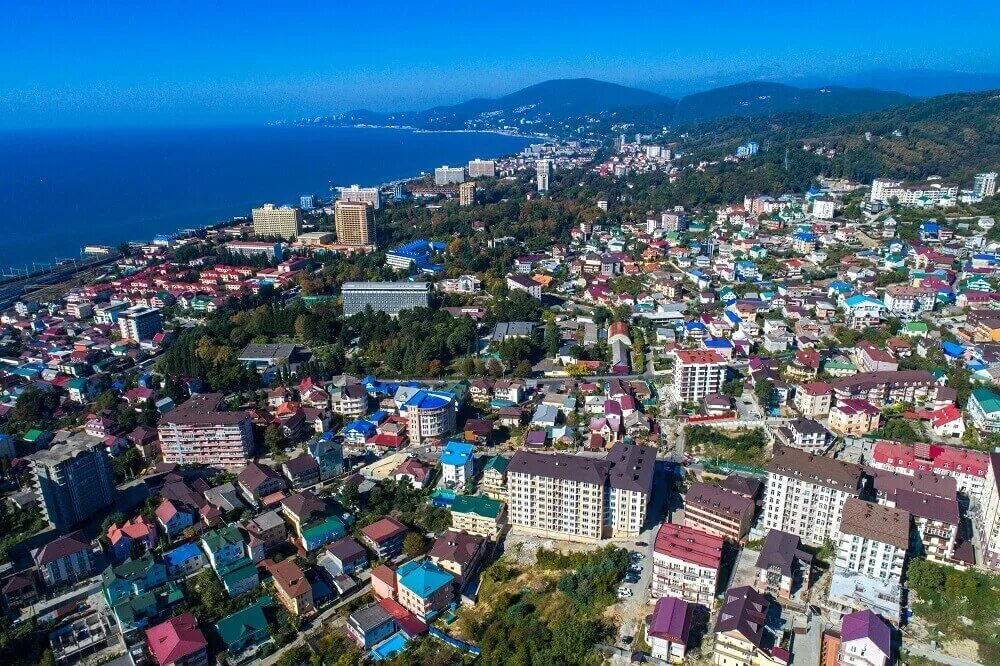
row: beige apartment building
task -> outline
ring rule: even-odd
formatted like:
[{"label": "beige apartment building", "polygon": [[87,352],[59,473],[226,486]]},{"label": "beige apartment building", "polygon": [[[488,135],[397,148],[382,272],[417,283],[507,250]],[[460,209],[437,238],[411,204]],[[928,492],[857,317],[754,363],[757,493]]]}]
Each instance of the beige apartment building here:
[{"label": "beige apartment building", "polygon": [[370,204],[359,201],[349,201],[337,200],[334,207],[337,242],[344,245],[361,246],[373,245],[375,241],[375,233],[373,219],[373,209]]},{"label": "beige apartment building", "polygon": [[462,183],[459,187],[459,198],[460,206],[466,207],[474,205],[475,201],[476,183],[471,181]]},{"label": "beige apartment building", "polygon": [[268,202],[259,208],[254,208],[252,214],[254,233],[259,236],[272,236],[287,239],[299,236],[302,230],[302,213],[299,209],[286,206],[278,207]]},{"label": "beige apartment building", "polygon": [[650,447],[619,443],[601,460],[566,454],[543,454],[521,450],[513,456],[507,469],[508,515],[511,526],[516,530],[546,537],[586,542],[598,541],[604,538],[634,536],[640,533],[645,522],[655,462],[655,450]]},{"label": "beige apartment building", "polygon": [[195,395],[160,418],[158,432],[164,462],[179,464],[200,464],[229,469],[241,469],[246,466],[255,447],[250,417],[246,411],[222,411],[223,396],[220,392]]}]

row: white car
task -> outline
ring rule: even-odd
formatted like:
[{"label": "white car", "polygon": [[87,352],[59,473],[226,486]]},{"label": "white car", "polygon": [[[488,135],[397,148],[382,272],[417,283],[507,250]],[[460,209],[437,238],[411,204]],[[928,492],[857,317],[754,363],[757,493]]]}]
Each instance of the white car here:
[{"label": "white car", "polygon": [[633,552],[631,555],[631,559],[634,561],[641,561],[641,560],[645,559],[645,555],[643,553],[639,552]]}]

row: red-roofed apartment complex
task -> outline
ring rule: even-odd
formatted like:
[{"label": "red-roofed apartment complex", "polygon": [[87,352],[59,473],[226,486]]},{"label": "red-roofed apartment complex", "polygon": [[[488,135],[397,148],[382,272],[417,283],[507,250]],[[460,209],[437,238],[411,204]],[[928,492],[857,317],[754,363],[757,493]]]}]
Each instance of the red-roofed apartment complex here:
[{"label": "red-roofed apartment complex", "polygon": [[941,445],[923,443],[913,444],[883,440],[876,443],[872,456],[872,467],[912,475],[915,471],[932,472],[944,476],[950,476],[956,480],[958,491],[973,497],[979,497],[982,493],[989,463],[989,454]]},{"label": "red-roofed apartment complex", "polygon": [[664,523],[658,531],[654,545],[653,567],[650,591],[651,600],[671,596],[711,607],[715,596],[722,555],[723,541],[721,537],[677,524]]}]

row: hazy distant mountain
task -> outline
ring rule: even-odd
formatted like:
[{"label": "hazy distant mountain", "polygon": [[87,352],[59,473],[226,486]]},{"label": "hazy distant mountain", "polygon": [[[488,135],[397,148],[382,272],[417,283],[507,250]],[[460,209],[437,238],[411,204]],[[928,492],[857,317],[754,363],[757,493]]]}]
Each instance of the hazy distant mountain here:
[{"label": "hazy distant mountain", "polygon": [[755,81],[728,86],[686,96],[679,101],[672,119],[673,124],[684,124],[730,116],[764,116],[778,113],[801,112],[811,112],[826,115],[843,115],[887,108],[907,103],[913,99],[900,93],[869,89],[858,89],[830,86],[811,89],[799,88],[779,83]]},{"label": "hazy distant mountain", "polygon": [[551,80],[525,88],[496,99],[473,99],[456,105],[440,106],[418,112],[380,113],[364,110],[352,111],[334,116],[330,120],[341,123],[365,124],[404,125],[428,129],[451,129],[517,127],[529,123],[555,123],[570,118],[635,106],[654,104],[674,104],[673,100],[655,93],[607,82],[584,78]]},{"label": "hazy distant mountain", "polygon": [[912,100],[900,93],[868,89],[854,89],[834,86],[806,89],[777,83],[757,81],[737,84],[689,95],[678,101],[649,91],[591,79],[564,79],[543,82],[495,99],[473,99],[459,104],[435,107],[424,111],[389,113],[357,110],[311,121],[325,124],[406,126],[432,130],[478,129],[483,130],[507,129],[558,134],[573,134],[596,118],[610,122],[650,121],[660,126],[686,124],[730,116],[756,116],[795,112],[809,112],[825,115],[849,114],[892,107]]}]

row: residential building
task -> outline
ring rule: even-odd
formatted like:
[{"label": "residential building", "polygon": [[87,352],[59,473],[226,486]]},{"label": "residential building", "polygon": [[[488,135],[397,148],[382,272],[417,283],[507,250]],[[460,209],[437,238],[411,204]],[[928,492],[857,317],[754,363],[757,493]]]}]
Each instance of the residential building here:
[{"label": "residential building", "polygon": [[344,316],[349,317],[364,311],[367,307],[396,316],[403,310],[430,307],[431,284],[424,282],[345,282],[341,289],[344,307]]},{"label": "residential building", "polygon": [[308,454],[316,460],[319,467],[321,481],[327,481],[335,477],[343,472],[343,442],[340,438],[323,436],[307,443],[306,448]]},{"label": "residential building", "polygon": [[407,530],[406,526],[391,517],[386,517],[361,529],[361,533],[363,540],[376,554],[379,559],[386,560],[392,559],[402,552],[402,545]]},{"label": "residential building", "polygon": [[252,209],[252,216],[254,232],[257,236],[276,237],[288,239],[301,235],[303,218],[301,210],[286,206],[277,207],[273,204],[267,203],[261,207]]},{"label": "residential building", "polygon": [[718,486],[699,482],[693,482],[684,497],[684,525],[740,544],[744,543],[754,518],[756,505],[753,499]]},{"label": "residential building", "polygon": [[847,462],[815,455],[796,448],[775,444],[773,457],[767,466],[768,476],[764,504],[763,528],[776,529],[796,535],[807,545],[821,546],[828,541],[839,542],[840,526],[844,504],[848,498],[859,496],[864,472],[860,466]]},{"label": "residential building", "polygon": [[315,611],[312,587],[305,575],[293,559],[289,558],[269,566],[278,599],[289,613],[300,617],[310,615]]},{"label": "residential building", "polygon": [[834,397],[838,400],[855,398],[865,400],[878,408],[897,403],[921,403],[934,396],[938,387],[937,380],[931,373],[924,370],[898,370],[896,371],[862,372],[831,381],[834,392]]},{"label": "residential building", "polygon": [[145,633],[149,652],[158,666],[207,666],[209,660],[207,648],[208,644],[193,614],[186,612],[148,629]]},{"label": "residential building", "polygon": [[369,205],[373,209],[378,211],[381,207],[381,195],[380,188],[376,187],[366,187],[362,188],[355,184],[348,187],[337,187],[339,197],[338,202],[361,203]]},{"label": "residential building", "polygon": [[709,394],[720,393],[725,379],[727,368],[727,362],[722,355],[714,351],[698,350],[694,351],[677,351],[676,356],[676,364],[674,369],[672,389],[675,400],[680,403],[696,403]]},{"label": "residential building", "polygon": [[465,172],[464,167],[450,167],[447,165],[435,168],[434,175],[434,179],[435,185],[439,187],[458,184],[465,182]]},{"label": "residential building", "polygon": [[467,167],[469,178],[487,177],[491,178],[495,177],[496,171],[496,164],[495,160],[485,160],[477,158],[469,161]]},{"label": "residential building", "polygon": [[215,623],[216,630],[228,655],[234,659],[245,659],[253,655],[257,650],[271,641],[267,619],[263,609],[270,604],[259,602],[246,607],[227,616]]},{"label": "residential building", "polygon": [[910,444],[881,440],[874,445],[871,463],[873,467],[912,475],[916,472],[933,472],[939,475],[953,477],[957,484],[958,491],[974,498],[979,497],[984,490],[989,461],[988,455],[981,452],[942,445],[923,443]]},{"label": "residential building", "polygon": [[541,285],[530,277],[525,275],[514,274],[507,276],[506,281],[508,289],[512,291],[523,291],[537,299],[541,299]]},{"label": "residential building", "polygon": [[442,452],[440,458],[440,462],[442,466],[442,480],[447,484],[460,488],[473,478],[474,466],[474,447],[470,444],[459,442],[449,441]]},{"label": "residential building", "polygon": [[138,342],[151,339],[158,333],[163,332],[163,324],[160,309],[137,305],[119,313],[118,320],[119,331],[122,339]]},{"label": "residential building", "polygon": [[871,610],[863,610],[845,615],[842,619],[841,626],[840,646],[837,655],[837,666],[889,666],[892,662],[892,627]]},{"label": "residential building", "polygon": [[993,571],[1000,571],[1000,452],[996,451],[989,454],[989,463],[983,491],[979,499],[974,515],[977,525],[983,564]]},{"label": "residential building", "polygon": [[813,556],[802,548],[801,541],[798,536],[781,531],[771,529],[767,534],[755,565],[758,572],[755,588],[762,593],[771,595],[779,599],[790,599],[801,591],[804,592],[809,588]]},{"label": "residential building", "polygon": [[967,405],[967,411],[975,426],[983,432],[994,433],[1000,432],[1000,393],[986,387],[980,387],[973,390]]},{"label": "residential building", "polygon": [[830,408],[828,421],[830,429],[840,435],[860,437],[876,430],[880,427],[881,417],[881,411],[866,400],[849,398],[839,400]]},{"label": "residential building", "polygon": [[356,246],[370,246],[375,244],[375,233],[373,213],[373,207],[366,202],[337,200],[334,205],[335,225],[337,242],[343,245]]},{"label": "residential building", "polygon": [[367,550],[351,537],[345,537],[330,544],[326,548],[324,556],[330,558],[339,572],[350,575],[367,568],[368,563]]},{"label": "residential building", "polygon": [[221,393],[193,394],[187,401],[163,415],[158,424],[158,432],[164,462],[184,465],[199,464],[227,469],[238,469],[245,466],[253,452],[254,442],[250,416],[244,411],[223,411],[224,397]]},{"label": "residential building", "polygon": [[482,488],[484,493],[488,496],[496,500],[502,500],[506,498],[506,472],[509,464],[509,460],[502,456],[498,455],[489,459],[484,468],[482,476]]},{"label": "residential building", "polygon": [[[786,666],[790,661],[790,653],[781,647],[774,632],[769,626],[769,616],[772,612],[772,605],[762,594],[748,586],[727,589],[714,629],[715,640],[713,662],[717,666]],[[780,606],[774,609],[780,614]]]},{"label": "residential building", "polygon": [[793,405],[805,418],[816,418],[824,416],[830,412],[832,391],[830,385],[824,382],[810,382],[796,386],[793,398]]},{"label": "residential building", "polygon": [[460,206],[467,207],[475,204],[476,183],[472,181],[462,183],[459,187],[459,198]]},{"label": "residential building", "polygon": [[646,641],[650,648],[650,656],[676,665],[684,662],[693,622],[694,610],[693,604],[678,598],[668,596],[657,599],[653,611],[645,626]]},{"label": "residential building", "polygon": [[909,512],[851,497],[844,503],[836,554],[835,568],[896,582],[900,581],[910,540],[911,521]]},{"label": "residential building", "polygon": [[799,417],[788,422],[775,430],[777,439],[787,445],[810,452],[822,454],[832,440],[830,434],[822,424],[812,419]]},{"label": "residential building", "polygon": [[239,529],[234,525],[229,525],[204,533],[201,538],[201,545],[207,556],[211,567],[218,572],[241,559],[245,556],[245,545],[243,537]]},{"label": "residential building", "polygon": [[258,505],[262,498],[285,489],[287,485],[285,479],[276,471],[267,465],[253,461],[246,465],[237,476],[236,482],[244,496],[253,504]]},{"label": "residential building", "polygon": [[650,598],[675,597],[711,608],[715,597],[722,557],[723,541],[721,537],[677,524],[663,522],[658,531],[654,543],[652,575],[650,585]]},{"label": "residential building", "polygon": [[543,193],[549,191],[550,180],[553,168],[553,162],[549,159],[540,159],[536,161],[536,183],[538,192]]},{"label": "residential building", "polygon": [[382,605],[376,602],[355,611],[349,615],[346,625],[346,630],[350,638],[361,648],[367,650],[388,638],[397,631],[397,625],[395,619]]},{"label": "residential building", "polygon": [[937,299],[937,290],[930,287],[917,287],[907,284],[894,284],[886,287],[885,291],[884,302],[889,312],[895,316],[908,317],[915,315],[920,312],[933,310]]},{"label": "residential building", "polygon": [[80,530],[57,538],[31,553],[36,568],[47,587],[54,587],[86,578],[94,574],[97,562],[93,543]]},{"label": "residential building", "polygon": [[65,531],[109,506],[115,501],[116,491],[112,466],[103,438],[77,432],[64,441],[54,444],[51,448],[38,451],[26,457],[32,474],[32,488],[36,494],[43,514],[48,523],[58,530]]},{"label": "residential building", "polygon": [[452,527],[457,530],[462,530],[496,540],[505,521],[505,515],[502,502],[483,496],[457,495],[450,508]]},{"label": "residential building", "polygon": [[428,560],[417,562],[412,560],[400,566],[397,571],[397,599],[400,604],[422,621],[426,622],[432,620],[449,607],[454,599],[454,586],[456,578],[452,573]]},{"label": "residential building", "polygon": [[485,550],[486,538],[480,535],[457,530],[449,529],[437,538],[428,553],[429,560],[454,575],[460,588],[475,574]]},{"label": "residential building", "polygon": [[405,415],[407,419],[407,434],[412,444],[419,446],[427,440],[443,438],[455,431],[455,422],[457,410],[457,404],[453,394],[445,392],[425,390],[421,389],[412,395],[405,404]]},{"label": "residential building", "polygon": [[277,242],[249,241],[230,241],[225,244],[225,250],[231,254],[252,257],[262,256],[270,262],[276,260],[281,262],[284,252],[284,244]]},{"label": "residential building", "polygon": [[507,469],[509,520],[514,529],[556,538],[584,541],[592,541],[614,536],[639,535],[645,522],[655,463],[655,450],[646,446],[617,443],[603,460],[564,454],[544,454],[520,450],[512,458]]}]

